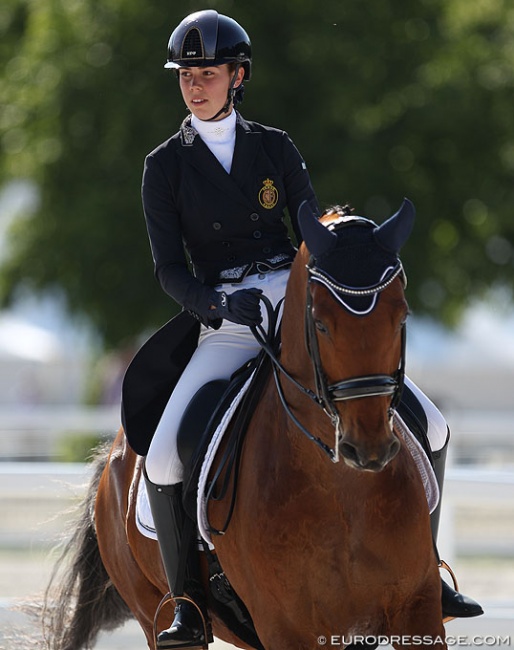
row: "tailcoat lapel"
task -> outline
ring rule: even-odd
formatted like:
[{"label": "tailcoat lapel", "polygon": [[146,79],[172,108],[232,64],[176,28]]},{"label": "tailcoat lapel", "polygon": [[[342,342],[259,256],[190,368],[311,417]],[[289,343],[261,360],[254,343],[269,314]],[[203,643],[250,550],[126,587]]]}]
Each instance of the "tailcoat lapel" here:
[{"label": "tailcoat lapel", "polygon": [[181,126],[181,145],[178,149],[178,153],[184,160],[195,168],[232,199],[244,204],[251,208],[255,207],[243,189],[245,178],[250,172],[258,152],[261,141],[261,135],[249,130],[245,122],[238,113],[236,128],[236,140],[232,165],[230,174],[227,173],[194,129],[190,126],[188,117]]},{"label": "tailcoat lapel", "polygon": [[244,182],[246,178],[251,171],[258,152],[261,145],[261,134],[257,132],[253,132],[249,129],[247,124],[238,113],[236,125],[236,140],[232,165],[230,175],[240,187],[244,186]]}]

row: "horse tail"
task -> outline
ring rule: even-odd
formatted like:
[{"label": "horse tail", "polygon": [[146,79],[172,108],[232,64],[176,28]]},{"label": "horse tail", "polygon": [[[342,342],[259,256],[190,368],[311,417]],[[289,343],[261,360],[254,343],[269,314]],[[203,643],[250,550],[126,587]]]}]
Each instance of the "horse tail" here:
[{"label": "horse tail", "polygon": [[52,573],[45,595],[43,622],[48,650],[79,650],[93,647],[99,632],[103,630],[113,630],[132,617],[131,612],[110,580],[100,555],[94,522],[94,506],[100,479],[108,461],[108,446],[102,446],[95,455],[92,462],[93,473],[85,498],[77,508],[76,523],[72,536],[64,545]]}]

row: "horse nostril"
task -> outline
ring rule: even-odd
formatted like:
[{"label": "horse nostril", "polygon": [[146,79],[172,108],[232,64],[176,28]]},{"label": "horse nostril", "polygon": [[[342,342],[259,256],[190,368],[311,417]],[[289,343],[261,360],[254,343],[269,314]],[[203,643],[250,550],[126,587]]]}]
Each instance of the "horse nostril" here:
[{"label": "horse nostril", "polygon": [[342,456],[353,465],[361,466],[360,459],[356,448],[353,444],[346,442],[341,442],[339,446],[339,451]]}]

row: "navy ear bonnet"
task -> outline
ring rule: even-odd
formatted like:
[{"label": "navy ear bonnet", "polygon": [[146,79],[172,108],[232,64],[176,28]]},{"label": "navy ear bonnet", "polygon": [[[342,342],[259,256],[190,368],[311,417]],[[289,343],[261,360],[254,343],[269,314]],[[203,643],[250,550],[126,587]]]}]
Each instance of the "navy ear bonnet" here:
[{"label": "navy ear bonnet", "polygon": [[[298,217],[300,227],[305,243],[311,255],[310,265],[320,272],[336,285],[348,288],[363,289],[373,286],[382,281],[387,274],[398,267],[400,263],[398,255],[401,248],[408,238],[412,230],[415,214],[414,206],[408,199],[404,199],[401,207],[396,213],[380,226],[366,218],[334,213],[334,221],[327,223],[320,223],[305,201],[300,207]],[[372,293],[370,297],[375,299],[372,305],[369,296],[361,297],[352,297],[350,306],[345,300],[345,306],[355,313],[368,313],[374,306],[377,296]]]}]

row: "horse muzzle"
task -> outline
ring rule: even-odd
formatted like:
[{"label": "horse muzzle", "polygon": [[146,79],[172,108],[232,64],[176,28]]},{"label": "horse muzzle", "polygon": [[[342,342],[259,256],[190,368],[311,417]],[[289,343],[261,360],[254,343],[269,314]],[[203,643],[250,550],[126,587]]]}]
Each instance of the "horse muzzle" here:
[{"label": "horse muzzle", "polygon": [[357,470],[364,471],[378,472],[382,471],[391,460],[396,456],[400,449],[400,442],[394,433],[385,442],[380,445],[353,441],[349,440],[347,436],[343,436],[338,445],[339,453],[347,465]]}]

